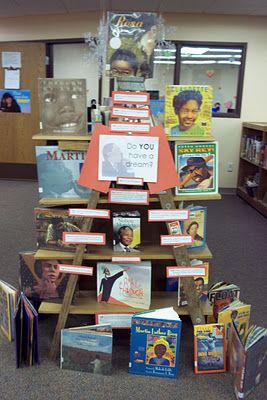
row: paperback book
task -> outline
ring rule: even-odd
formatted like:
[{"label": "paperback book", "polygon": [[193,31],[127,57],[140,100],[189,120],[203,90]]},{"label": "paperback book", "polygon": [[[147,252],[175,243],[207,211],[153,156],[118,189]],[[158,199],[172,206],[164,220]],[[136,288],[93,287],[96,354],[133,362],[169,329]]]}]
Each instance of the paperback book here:
[{"label": "paperback book", "polygon": [[110,375],[112,371],[112,330],[110,325],[106,324],[97,324],[99,325],[86,326],[82,326],[74,328],[64,329],[61,330],[61,345],[60,368],[105,375]]},{"label": "paperback book", "polygon": [[16,364],[17,368],[23,365],[30,366],[40,363],[39,350],[38,327],[38,314],[37,312],[31,303],[23,293],[21,293],[15,310],[14,317],[14,330],[15,342]]},{"label": "paperback book", "polygon": [[67,284],[70,275],[63,274],[59,272],[59,268],[58,265],[62,262],[59,260],[37,260],[34,258],[35,252],[21,252],[19,255],[19,272],[20,290],[30,299],[34,301],[50,300],[59,302],[63,299]]},{"label": "paperback book", "polygon": [[214,284],[209,288],[208,295],[209,300],[213,305],[213,314],[216,321],[218,317],[218,313],[227,305],[233,301],[237,298],[239,299],[240,294],[240,290],[239,286],[221,281],[219,282]]},{"label": "paperback book", "polygon": [[85,135],[87,131],[86,79],[65,79],[39,78],[38,82],[40,121],[40,132],[45,134],[56,135]]},{"label": "paperback book", "polygon": [[207,194],[213,194],[218,193],[218,142],[194,143],[181,143],[177,142],[175,145],[175,159],[177,172],[181,182],[179,187],[176,187],[176,195],[187,194],[195,195],[204,193]]},{"label": "paperback book", "polygon": [[182,233],[191,235],[193,239],[192,245],[186,247],[191,250],[198,250],[203,249],[206,245],[206,238],[207,216],[207,208],[200,206],[196,206],[194,207],[190,207],[189,218],[188,220],[181,221],[182,229]]},{"label": "paperback book", "polygon": [[136,314],[132,317],[131,336],[130,351],[129,372],[134,374],[168,378],[176,378],[178,374],[179,366],[180,338],[181,334],[181,327],[182,323],[177,312],[171,307]]},{"label": "paperback book", "polygon": [[166,133],[171,136],[190,137],[194,140],[194,137],[208,137],[211,135],[212,119],[212,86],[192,85],[166,85],[165,102],[165,115],[164,124]]},{"label": "paperback book", "polygon": [[37,173],[38,177],[38,189],[40,198],[88,198],[91,191],[87,188],[80,186],[77,182],[82,168],[86,153],[83,151],[60,150],[58,146],[36,146]]},{"label": "paperback book", "polygon": [[14,313],[17,302],[17,289],[8,283],[4,282],[5,281],[0,280],[0,330],[3,335],[11,342],[14,338],[14,330],[13,323]]},{"label": "paperback book", "polygon": [[37,249],[43,249],[65,251],[70,251],[74,252],[76,249],[76,245],[72,244],[67,244],[63,243],[63,232],[80,232],[83,222],[83,218],[77,217],[73,217],[68,215],[68,210],[59,209],[55,208],[35,208],[34,211],[36,228],[37,242]]},{"label": "paperback book", "polygon": [[224,324],[208,324],[204,325],[194,325],[194,370],[196,374],[205,373],[217,373],[226,371],[226,352],[225,333],[225,329]]},{"label": "paperback book", "polygon": [[267,376],[267,329],[258,326],[252,325],[243,339],[241,337],[235,324],[232,324],[232,338],[230,346],[230,370],[234,377],[234,391],[237,399],[244,399],[252,392],[254,388],[262,382]]},{"label": "paperback book", "polygon": [[117,252],[136,252],[140,251],[141,236],[140,221],[141,223],[140,213],[137,211],[123,211],[121,212],[113,212],[112,216],[113,230],[113,250]]},{"label": "paperback book", "polygon": [[124,263],[120,264],[114,263],[97,263],[97,301],[143,309],[149,309],[151,300],[151,261],[144,261],[140,263]]},{"label": "paperback book", "polygon": [[[205,275],[198,276],[194,276],[194,278],[195,286],[198,298],[201,303],[208,301],[208,293],[209,271],[209,263],[207,262],[203,263],[203,261],[194,259],[196,260],[191,260],[191,265],[192,267],[196,266],[200,266],[204,268],[205,272]],[[178,277],[178,306],[186,306],[188,303],[186,297],[186,295],[183,288],[182,279]]]},{"label": "paperback book", "polygon": [[164,113],[165,101],[160,99],[158,100],[150,100],[150,107],[151,115],[154,126],[159,126],[157,125],[164,126]]}]

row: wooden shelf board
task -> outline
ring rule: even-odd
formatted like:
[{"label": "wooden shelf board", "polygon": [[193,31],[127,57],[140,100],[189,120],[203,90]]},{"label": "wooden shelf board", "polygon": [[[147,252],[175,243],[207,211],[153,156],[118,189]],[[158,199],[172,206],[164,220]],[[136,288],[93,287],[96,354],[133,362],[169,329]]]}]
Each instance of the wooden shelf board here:
[{"label": "wooden shelf board", "polygon": [[[96,292],[92,291],[81,291],[74,304],[70,306],[70,314],[92,314],[104,312],[116,313],[117,312],[131,312],[135,313],[145,311],[144,309],[134,308],[126,306],[122,306],[107,304],[103,302],[98,303],[96,300]],[[177,292],[163,292],[152,292],[152,299],[150,309],[155,309],[173,306],[179,315],[189,315],[187,307],[177,307]],[[62,305],[58,303],[42,302],[38,311],[41,314],[59,314]],[[204,315],[212,315],[212,308],[208,301],[203,303],[201,308]]]},{"label": "wooden shelf board", "polygon": [[243,122],[242,126],[246,128],[257,130],[264,132],[267,132],[267,122]]},{"label": "wooden shelf board", "polygon": [[[82,198],[43,198],[39,200],[39,204],[42,205],[52,206],[78,204],[86,204],[88,203],[88,199]],[[198,201],[215,200],[220,200],[222,196],[218,193],[216,194],[207,194],[189,195],[185,195],[173,196],[174,201],[193,201],[200,200]],[[148,202],[152,203],[159,202],[159,198],[151,196]],[[106,197],[102,197],[99,201],[100,204],[106,204],[108,203],[108,199]]]},{"label": "wooden shelf board", "polygon": [[167,135],[168,141],[172,141],[187,142],[198,142],[198,141],[202,142],[206,142],[215,141],[216,139],[212,135],[206,136],[173,136]]},{"label": "wooden shelf board", "polygon": [[[144,245],[143,250],[139,253],[132,253],[133,257],[137,255],[141,257],[141,260],[173,260],[174,256],[172,250],[172,246],[160,246]],[[124,255],[126,253],[113,252],[112,248],[107,246],[91,246],[92,250],[93,249],[91,253],[84,253],[84,260],[106,260],[111,261],[112,256]],[[35,259],[48,259],[73,260],[75,252],[66,252],[50,250],[45,250],[39,249],[35,254]],[[212,259],[212,254],[207,245],[204,249],[200,250],[189,250],[188,253],[190,259]]]},{"label": "wooden shelf board", "polygon": [[253,162],[253,161],[246,158],[247,157],[240,156],[240,160],[241,159],[251,164],[256,166],[257,167],[262,169],[267,170],[267,168],[262,166],[262,165],[257,164],[259,163]]},{"label": "wooden shelf board", "polygon": [[36,134],[32,136],[33,141],[34,140],[47,140],[66,141],[90,141],[91,139],[91,134],[83,135],[70,135],[42,134]]},{"label": "wooden shelf board", "polygon": [[237,194],[247,202],[253,207],[263,214],[263,215],[267,217],[267,204],[260,200],[254,197],[249,196],[246,191],[243,187],[238,187],[237,190]]}]

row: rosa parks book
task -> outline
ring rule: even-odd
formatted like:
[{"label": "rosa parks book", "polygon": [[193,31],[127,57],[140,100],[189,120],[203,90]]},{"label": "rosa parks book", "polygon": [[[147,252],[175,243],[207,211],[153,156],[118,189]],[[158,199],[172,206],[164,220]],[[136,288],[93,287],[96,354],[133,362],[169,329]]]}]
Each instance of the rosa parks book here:
[{"label": "rosa parks book", "polygon": [[194,369],[195,373],[211,373],[226,372],[226,356],[225,329],[224,324],[208,324],[204,325],[194,325]]},{"label": "rosa parks book", "polygon": [[171,136],[190,137],[194,138],[195,137],[207,137],[211,135],[212,117],[212,86],[190,85],[166,85],[165,102],[165,115],[164,122],[166,133]]},{"label": "rosa parks book", "polygon": [[116,263],[97,263],[97,301],[113,304],[145,309],[149,309],[151,300],[151,262],[147,261],[144,261],[140,263],[124,263],[120,264]]},{"label": "rosa parks book", "polygon": [[176,378],[178,374],[179,354],[180,349],[181,321],[177,313],[172,307],[165,308],[136,314],[132,317],[131,336],[130,351],[129,372],[134,374],[154,376],[155,377]]}]

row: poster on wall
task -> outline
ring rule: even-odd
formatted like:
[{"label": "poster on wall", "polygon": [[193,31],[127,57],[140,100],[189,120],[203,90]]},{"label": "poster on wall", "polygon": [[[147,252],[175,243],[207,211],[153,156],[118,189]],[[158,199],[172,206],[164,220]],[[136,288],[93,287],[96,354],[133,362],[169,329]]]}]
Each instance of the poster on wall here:
[{"label": "poster on wall", "polygon": [[110,77],[115,77],[128,75],[135,76],[141,76],[145,78],[151,78],[153,75],[153,54],[156,43],[157,29],[157,13],[138,12],[128,13],[109,12],[107,17],[108,19],[108,36],[107,59],[107,69],[110,73]]},{"label": "poster on wall", "polygon": [[0,110],[1,112],[24,113],[30,113],[31,111],[31,91],[29,90],[18,90],[4,89],[0,89]]}]

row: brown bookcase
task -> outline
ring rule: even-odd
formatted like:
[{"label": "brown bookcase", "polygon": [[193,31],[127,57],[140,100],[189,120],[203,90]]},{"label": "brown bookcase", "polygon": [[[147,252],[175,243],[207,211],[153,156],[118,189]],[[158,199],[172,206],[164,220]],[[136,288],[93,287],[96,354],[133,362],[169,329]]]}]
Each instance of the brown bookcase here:
[{"label": "brown bookcase", "polygon": [[[250,204],[253,207],[267,217],[267,122],[243,122],[242,129],[239,165],[237,190],[237,194]],[[248,179],[256,181],[257,186],[251,188],[247,183]]]}]

